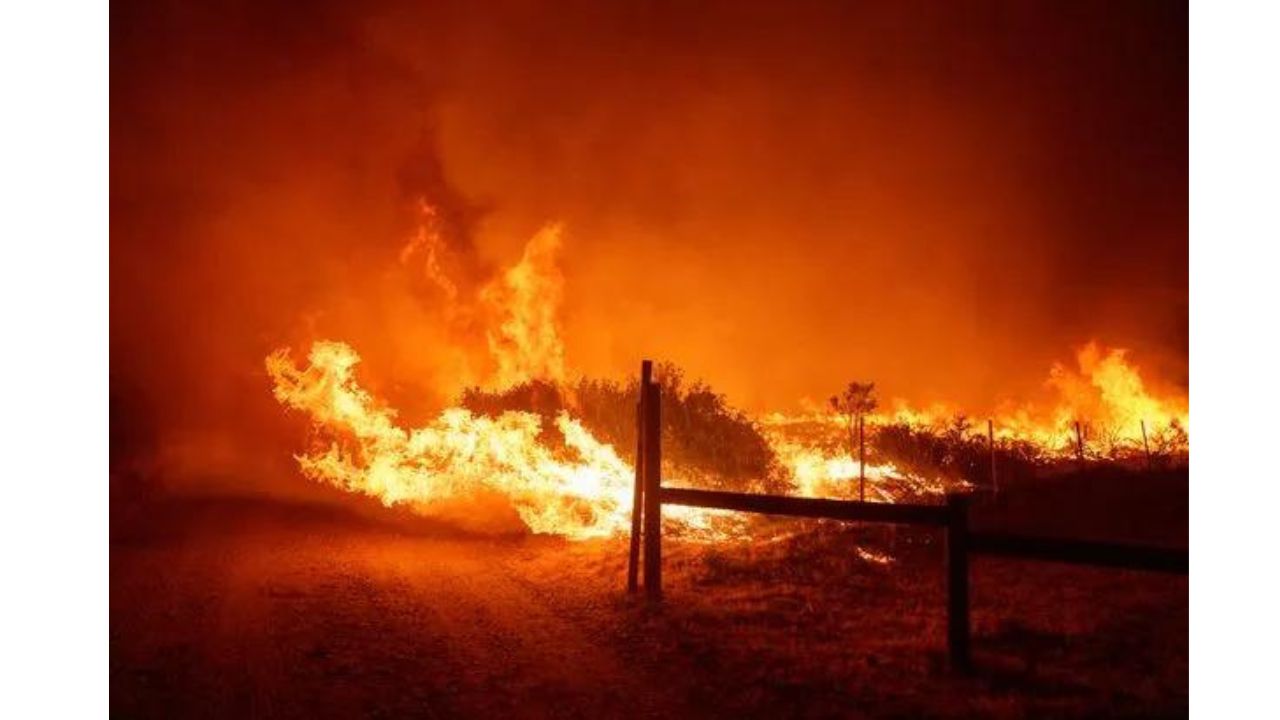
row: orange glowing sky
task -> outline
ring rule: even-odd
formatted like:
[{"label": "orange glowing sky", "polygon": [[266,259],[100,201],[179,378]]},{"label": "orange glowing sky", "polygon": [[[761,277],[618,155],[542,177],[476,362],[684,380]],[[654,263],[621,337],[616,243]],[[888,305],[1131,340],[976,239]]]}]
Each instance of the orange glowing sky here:
[{"label": "orange glowing sky", "polygon": [[1041,390],[1047,368],[1089,339],[1132,349],[1147,378],[1185,388],[1187,329],[1186,11],[1175,3],[794,3],[426,3],[320,3],[303,13],[292,2],[124,2],[112,4],[111,344],[113,409],[145,416],[157,427],[251,427],[276,411],[262,394],[261,358],[279,345],[340,336],[361,349],[377,390],[439,404],[457,383],[442,347],[469,340],[395,268],[423,195],[442,208],[477,280],[512,263],[544,222],[564,224],[565,355],[573,369],[602,376],[632,372],[641,355],[673,359],[750,409],[793,407],[804,397],[820,399],[852,378],[876,380],[889,396],[986,406]]}]

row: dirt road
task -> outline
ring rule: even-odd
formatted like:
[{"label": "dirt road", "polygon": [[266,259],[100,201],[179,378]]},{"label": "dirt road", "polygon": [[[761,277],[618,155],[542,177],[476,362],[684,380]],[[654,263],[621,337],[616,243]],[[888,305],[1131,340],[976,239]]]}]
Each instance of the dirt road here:
[{"label": "dirt road", "polygon": [[521,581],[511,570],[512,544],[346,531],[320,519],[296,518],[278,528],[252,522],[220,537],[206,527],[175,541],[116,548],[112,564],[112,714],[139,717],[622,717],[667,717],[688,714],[689,708],[663,688],[668,685],[629,665],[604,637],[604,616],[590,604],[570,605]]},{"label": "dirt road", "polygon": [[794,542],[732,548],[684,548],[673,542],[667,560],[668,601],[657,610],[622,594],[623,543],[572,543],[543,539],[484,539],[402,533],[322,510],[273,505],[213,503],[189,508],[112,542],[111,565],[111,715],[141,718],[347,718],[351,717],[502,718],[717,717],[1067,717],[1184,715],[1186,704],[1186,579],[1044,565],[981,563],[974,570],[976,676],[959,678],[947,672],[942,661],[942,585],[936,548],[920,538],[897,536],[889,564],[859,558],[846,535],[807,531]]}]

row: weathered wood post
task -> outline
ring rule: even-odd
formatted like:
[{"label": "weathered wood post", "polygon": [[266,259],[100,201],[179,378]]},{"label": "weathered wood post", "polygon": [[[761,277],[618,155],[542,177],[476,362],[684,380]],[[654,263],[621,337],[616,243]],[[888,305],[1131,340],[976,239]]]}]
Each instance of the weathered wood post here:
[{"label": "weathered wood post", "polygon": [[642,528],[643,504],[643,463],[645,452],[644,425],[646,389],[649,385],[652,371],[652,362],[644,359],[641,368],[641,375],[636,406],[636,447],[634,488],[627,585],[629,593],[635,593],[638,588],[638,579]]},{"label": "weathered wood post", "polygon": [[660,385],[653,383],[647,386],[644,415],[644,430],[645,442],[643,503],[644,507],[644,584],[647,597],[653,601],[661,598],[661,416]]},{"label": "weathered wood post", "polygon": [[996,457],[994,443],[993,421],[988,418],[988,439],[989,451],[990,473],[990,481],[992,486],[993,492],[998,492],[998,483],[996,469]]},{"label": "weathered wood post", "polygon": [[860,414],[858,418],[859,461],[859,500],[865,502],[865,445],[864,422],[864,416]]},{"label": "weathered wood post", "polygon": [[1145,421],[1143,418],[1140,422],[1147,468],[1149,473],[1153,468],[1151,452],[1149,446],[1147,430],[1145,425]]},{"label": "weathered wood post", "polygon": [[947,619],[948,637],[948,656],[952,670],[966,672],[970,666],[969,570],[968,496],[960,493],[952,493],[947,496],[947,523],[946,539],[948,615]]},{"label": "weathered wood post", "polygon": [[1081,470],[1083,471],[1085,466],[1084,463],[1083,437],[1080,423],[1077,419],[1075,423],[1076,449],[1077,460]]}]

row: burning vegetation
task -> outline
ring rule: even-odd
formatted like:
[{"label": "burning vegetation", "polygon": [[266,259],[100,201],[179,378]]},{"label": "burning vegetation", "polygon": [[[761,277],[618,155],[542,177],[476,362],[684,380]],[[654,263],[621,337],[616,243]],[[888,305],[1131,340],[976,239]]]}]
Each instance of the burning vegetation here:
[{"label": "burning vegetation", "polygon": [[[313,427],[312,446],[296,458],[306,477],[430,515],[437,505],[494,493],[506,499],[530,531],[579,538],[619,535],[629,526],[635,438],[637,382],[575,376],[568,368],[561,336],[560,313],[564,282],[558,263],[563,228],[549,225],[529,239],[519,263],[476,284],[466,256],[447,240],[437,211],[423,202],[420,226],[399,254],[400,263],[421,274],[423,292],[441,307],[444,320],[485,338],[480,383],[464,390],[456,402],[415,427],[361,384],[355,373],[361,358],[355,348],[338,340],[316,340],[299,363],[288,348],[273,351],[265,362],[279,403],[308,415]],[[1124,352],[1090,343],[1078,351],[1076,368],[1055,364],[1046,383],[1059,400],[1051,406],[1007,405],[986,424],[943,404],[922,411],[898,400],[881,410],[874,383],[854,382],[823,411],[748,415],[702,380],[690,381],[674,363],[660,364],[658,374],[664,390],[663,438],[669,449],[663,469],[668,484],[759,492],[891,502],[927,500],[956,485],[981,485],[1031,476],[1066,463],[1096,460],[1153,465],[1181,462],[1188,451],[1186,398],[1154,396]],[[674,530],[695,537],[729,537],[751,533],[739,520],[681,507],[667,517]]]},{"label": "burning vegetation", "polygon": [[[111,6],[111,714],[127,717],[966,717],[1157,716],[1185,714],[1188,475],[1185,9],[1174,3],[849,3],[455,2],[188,3],[121,0]],[[641,360],[655,383],[638,429]],[[1178,565],[1170,575],[1110,569]]]}]

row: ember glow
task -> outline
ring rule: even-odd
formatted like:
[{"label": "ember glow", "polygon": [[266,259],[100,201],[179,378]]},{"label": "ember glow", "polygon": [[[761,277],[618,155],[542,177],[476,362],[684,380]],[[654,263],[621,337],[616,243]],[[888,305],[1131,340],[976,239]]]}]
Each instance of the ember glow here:
[{"label": "ember glow", "polygon": [[[580,538],[616,535],[629,529],[634,468],[623,451],[595,436],[569,408],[550,417],[518,409],[487,416],[460,406],[446,408],[428,423],[413,428],[401,422],[397,411],[362,387],[355,371],[361,359],[356,349],[339,340],[316,340],[300,362],[287,347],[274,351],[265,360],[278,402],[306,414],[315,429],[313,446],[296,457],[303,473],[311,479],[430,515],[436,503],[468,499],[483,491],[503,495],[531,531]],[[489,389],[502,390],[533,379],[553,384],[571,398],[559,317],[564,282],[558,264],[563,229],[551,224],[530,238],[520,260],[475,292],[477,309],[466,309],[458,283],[446,268],[456,265],[434,227],[435,211],[422,205],[423,224],[400,253],[400,263],[419,262],[424,277],[443,292],[448,315],[481,315],[492,366]],[[1075,423],[1087,423],[1090,453],[1144,449],[1153,441],[1185,449],[1186,399],[1153,397],[1122,349],[1104,349],[1092,342],[1078,351],[1076,368],[1054,365],[1047,383],[1060,400],[1049,407],[1011,406],[994,419],[999,443],[1023,443],[1052,460],[1077,453]],[[795,495],[841,498],[857,497],[860,476],[865,478],[867,500],[883,502],[940,495],[950,486],[964,483],[959,478],[908,472],[890,463],[868,464],[864,472],[850,449],[815,441],[815,435],[838,436],[849,418],[830,413],[768,414],[754,419]],[[922,411],[899,401],[890,410],[866,415],[869,426],[944,427],[962,436],[983,430],[942,402]],[[689,508],[670,508],[667,522],[692,537],[727,538],[747,532],[741,521]],[[696,473],[664,467],[668,484],[678,485]]]}]

